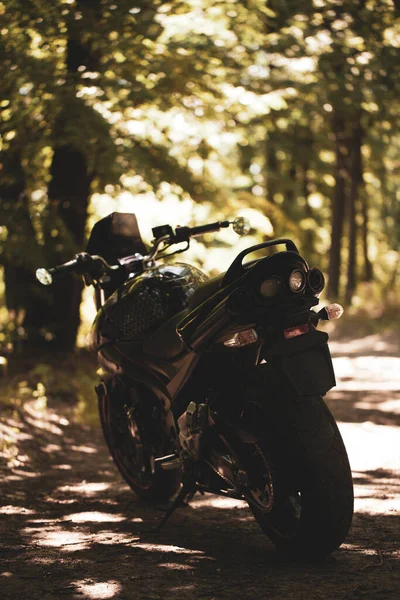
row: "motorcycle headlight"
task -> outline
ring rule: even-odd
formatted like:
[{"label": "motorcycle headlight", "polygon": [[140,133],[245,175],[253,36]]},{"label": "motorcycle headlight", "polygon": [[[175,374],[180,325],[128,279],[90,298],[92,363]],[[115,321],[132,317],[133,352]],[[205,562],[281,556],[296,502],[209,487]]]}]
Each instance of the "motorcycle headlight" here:
[{"label": "motorcycle headlight", "polygon": [[312,268],[308,273],[307,277],[308,281],[308,285],[315,294],[319,294],[324,288],[325,284],[325,280],[323,274],[320,270],[316,268]]},{"label": "motorcycle headlight", "polygon": [[283,290],[284,286],[283,281],[279,277],[275,276],[263,281],[260,287],[260,292],[263,297],[268,298],[273,297],[277,295]]},{"label": "motorcycle headlight", "polygon": [[304,289],[306,282],[306,277],[304,272],[300,270],[294,270],[289,277],[289,286],[291,290],[292,291],[296,293],[300,292]]}]

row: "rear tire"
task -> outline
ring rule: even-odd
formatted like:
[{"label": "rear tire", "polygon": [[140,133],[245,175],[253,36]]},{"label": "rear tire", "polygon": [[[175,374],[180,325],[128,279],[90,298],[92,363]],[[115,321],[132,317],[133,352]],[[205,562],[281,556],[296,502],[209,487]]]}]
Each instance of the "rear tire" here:
[{"label": "rear tire", "polygon": [[[353,488],[351,471],[346,451],[337,424],[322,398],[314,396],[297,396],[288,384],[275,385],[272,394],[271,385],[271,370],[268,365],[258,367],[247,394],[249,411],[254,413],[251,420],[259,434],[258,448],[265,457],[266,465],[265,473],[258,473],[259,480],[272,476],[274,495],[273,508],[264,509],[251,502],[250,507],[261,528],[280,551],[294,558],[318,560],[324,558],[340,546],[349,531],[353,513]],[[266,401],[266,392],[271,399]],[[260,461],[259,470],[263,470]]]},{"label": "rear tire", "polygon": [[137,496],[149,503],[167,503],[176,493],[180,487],[181,473],[179,469],[168,471],[161,469],[155,462],[155,458],[169,454],[173,451],[171,443],[166,437],[163,430],[159,412],[160,408],[154,405],[147,391],[136,388],[127,388],[121,380],[116,379],[108,383],[109,393],[99,397],[99,412],[104,436],[113,460],[122,476]]}]

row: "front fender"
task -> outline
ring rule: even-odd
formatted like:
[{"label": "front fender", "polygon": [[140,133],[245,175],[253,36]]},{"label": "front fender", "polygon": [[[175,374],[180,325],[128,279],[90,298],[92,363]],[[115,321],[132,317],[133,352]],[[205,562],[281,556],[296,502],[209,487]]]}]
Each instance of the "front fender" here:
[{"label": "front fender", "polygon": [[[179,443],[174,416],[172,410],[172,400],[169,392],[166,386],[163,382],[157,375],[130,361],[117,350],[110,346],[102,352],[103,358],[109,362],[115,364],[115,369],[114,378],[117,377],[123,378],[125,385],[138,386],[144,386],[151,394],[154,402],[161,408],[160,415],[164,431],[167,438],[171,440],[177,450],[179,450]],[[107,390],[107,384],[104,388],[100,385],[99,390],[101,394],[103,389]],[[109,380],[112,381],[112,376]]]}]

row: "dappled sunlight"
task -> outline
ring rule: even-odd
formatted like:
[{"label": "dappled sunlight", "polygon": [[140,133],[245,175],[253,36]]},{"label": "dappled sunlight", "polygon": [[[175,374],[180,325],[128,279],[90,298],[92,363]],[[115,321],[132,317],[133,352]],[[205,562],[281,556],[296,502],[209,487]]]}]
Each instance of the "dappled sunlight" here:
[{"label": "dappled sunlight", "polygon": [[57,518],[38,518],[34,519],[31,519],[27,521],[28,526],[40,524],[49,525],[55,523],[59,523],[61,519]]},{"label": "dappled sunlight", "polygon": [[51,453],[60,451],[61,450],[61,446],[56,444],[48,444],[42,448],[42,450],[43,452],[51,454]]},{"label": "dappled sunlight", "polygon": [[69,464],[60,464],[56,465],[53,465],[53,469],[62,470],[71,470],[72,468],[73,467]]},{"label": "dappled sunlight", "polygon": [[7,423],[0,423],[0,433],[3,438],[9,437],[10,440],[20,439],[25,440],[30,440],[33,436],[29,434],[20,431],[21,423],[11,420],[7,420]]},{"label": "dappled sunlight", "polygon": [[118,545],[130,546],[135,545],[140,538],[129,533],[123,533],[118,531],[112,530],[103,529],[100,531],[96,532],[95,539],[95,543],[98,544],[111,546]]},{"label": "dappled sunlight", "polygon": [[94,482],[90,483],[83,480],[81,483],[69,485],[64,485],[57,488],[55,492],[65,492],[73,494],[81,494],[85,496],[92,496],[98,493],[110,489],[110,483],[102,482],[96,483]]},{"label": "dappled sunlight", "polygon": [[337,390],[350,391],[362,391],[366,390],[382,392],[387,390],[392,391],[400,390],[400,358],[395,356],[363,356],[349,357],[341,356],[333,359],[334,367],[338,386]]},{"label": "dappled sunlight", "polygon": [[339,427],[348,453],[351,466],[353,470],[358,472],[380,469],[386,469],[391,470],[395,464],[400,468],[400,457],[399,428],[386,425],[377,425],[371,422],[363,423],[339,423]]},{"label": "dappled sunlight", "polygon": [[94,454],[98,452],[97,448],[92,447],[94,446],[80,445],[81,446],[72,445],[71,448],[72,451],[76,452],[80,452],[88,454]]},{"label": "dappled sunlight", "polygon": [[41,477],[41,473],[27,470],[19,469],[15,469],[15,472],[14,470],[15,475],[10,475],[12,476],[5,477],[5,480],[11,481],[13,477],[18,479],[13,479],[16,480],[20,480],[24,478],[39,478]]},{"label": "dappled sunlight", "polygon": [[127,518],[120,514],[112,514],[103,512],[95,511],[89,511],[87,512],[81,512],[68,515],[64,516],[62,520],[65,521],[69,521],[75,523],[84,523],[88,522],[92,523],[111,522],[120,522],[125,520]]},{"label": "dappled sunlight", "polygon": [[5,506],[1,506],[0,509],[0,514],[11,515],[32,515],[36,514],[36,511],[29,508],[21,507],[19,506],[7,505]]},{"label": "dappled sunlight", "polygon": [[64,505],[75,504],[76,501],[75,498],[57,498],[47,497],[45,501],[49,504],[52,505]]},{"label": "dappled sunlight", "polygon": [[195,570],[195,567],[187,564],[175,563],[161,563],[157,566],[170,570],[185,571]]},{"label": "dappled sunlight", "polygon": [[134,548],[139,548],[151,552],[158,552],[167,553],[182,554],[202,556],[206,554],[204,551],[185,548],[173,545],[160,544],[148,543],[137,543]]},{"label": "dappled sunlight", "polygon": [[395,357],[398,352],[398,340],[394,340],[392,336],[382,336],[382,332],[377,334],[369,335],[346,340],[345,342],[341,340],[330,340],[329,344],[332,354],[343,354],[344,352],[349,356],[360,353],[364,354],[373,353],[392,353]]},{"label": "dappled sunlight", "polygon": [[31,528],[27,528],[21,531],[25,534],[29,534],[39,546],[51,547],[58,548],[63,551],[68,552],[75,552],[79,550],[82,550],[90,546],[91,540],[90,536],[82,532],[70,531],[60,528],[62,527],[53,526],[51,530],[46,530]]},{"label": "dappled sunlight", "polygon": [[190,503],[191,508],[215,507],[213,508],[228,509],[238,508],[241,509],[249,507],[246,502],[232,498],[210,495],[212,494],[207,494],[203,496],[197,495]]},{"label": "dappled sunlight", "polygon": [[352,544],[346,543],[341,546],[341,550],[349,551],[353,552],[355,551],[359,554],[363,555],[364,556],[375,556],[376,554],[376,550],[369,548],[365,548],[365,547],[358,544]]},{"label": "dappled sunlight", "polygon": [[354,407],[359,409],[366,410],[373,410],[377,408],[379,409],[379,411],[400,415],[400,404],[399,399],[383,400],[381,395],[377,394],[373,400],[369,397],[368,401],[362,401],[354,403]]},{"label": "dappled sunlight", "polygon": [[399,428],[386,425],[377,425],[369,421],[362,423],[338,423],[347,450],[353,473],[355,496],[355,509],[357,513],[380,514],[400,514],[400,486],[395,482],[400,482],[400,459]]},{"label": "dappled sunlight", "polygon": [[398,517],[400,514],[400,493],[395,494],[377,490],[376,486],[359,486],[355,485],[355,498],[354,505],[356,513],[379,514],[386,514],[389,512]]},{"label": "dappled sunlight", "polygon": [[121,584],[115,580],[111,580],[102,582],[93,582],[89,580],[84,580],[80,581],[75,581],[71,584],[76,587],[77,592],[81,594],[85,598],[92,600],[112,599],[121,591]]},{"label": "dappled sunlight", "polygon": [[44,419],[39,420],[33,415],[32,417],[28,416],[25,416],[25,421],[31,426],[55,435],[61,436],[63,433],[62,429],[53,423],[43,420]]},{"label": "dappled sunlight", "polygon": [[20,475],[13,474],[11,475],[5,476],[4,479],[5,482],[18,482],[23,480],[24,478]]}]

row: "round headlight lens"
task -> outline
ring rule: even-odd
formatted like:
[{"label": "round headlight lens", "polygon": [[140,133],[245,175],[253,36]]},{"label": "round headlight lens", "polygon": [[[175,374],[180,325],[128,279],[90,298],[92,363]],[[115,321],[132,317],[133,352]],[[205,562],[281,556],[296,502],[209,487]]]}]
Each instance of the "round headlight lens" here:
[{"label": "round headlight lens", "polygon": [[306,281],[306,277],[304,273],[300,270],[296,270],[291,273],[291,274],[289,278],[289,285],[290,289],[294,292],[300,292],[304,289]]},{"label": "round headlight lens", "polygon": [[270,278],[263,281],[260,287],[260,292],[263,297],[268,298],[273,297],[277,295],[283,290],[284,286],[283,282],[280,278],[275,276]]}]

